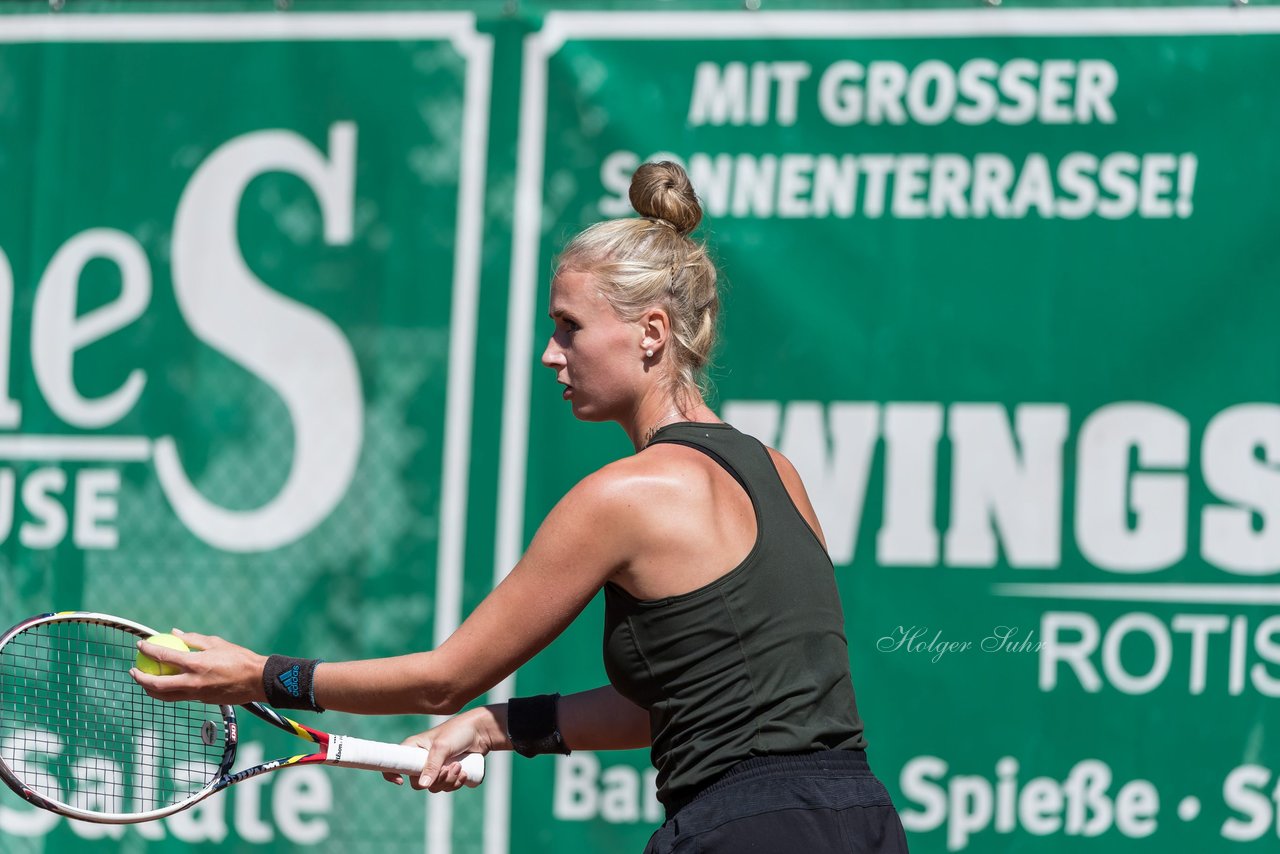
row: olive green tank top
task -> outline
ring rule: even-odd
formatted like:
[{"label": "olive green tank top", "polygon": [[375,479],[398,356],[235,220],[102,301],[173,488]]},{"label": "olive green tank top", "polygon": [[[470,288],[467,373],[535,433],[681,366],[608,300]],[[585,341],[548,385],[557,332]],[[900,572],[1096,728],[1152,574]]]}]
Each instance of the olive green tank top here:
[{"label": "olive green tank top", "polygon": [[638,600],[613,583],[605,584],[604,663],[611,682],[621,694],[650,712],[651,758],[657,771],[658,799],[671,811],[735,764],[755,756],[865,747],[862,723],[856,709],[841,607],[829,556],[792,501],[764,445],[725,423],[676,423],[658,430],[651,443],[678,443],[708,454],[741,484],[750,498],[756,515],[757,539],[747,557],[735,568],[705,586],[688,593],[656,600]]}]

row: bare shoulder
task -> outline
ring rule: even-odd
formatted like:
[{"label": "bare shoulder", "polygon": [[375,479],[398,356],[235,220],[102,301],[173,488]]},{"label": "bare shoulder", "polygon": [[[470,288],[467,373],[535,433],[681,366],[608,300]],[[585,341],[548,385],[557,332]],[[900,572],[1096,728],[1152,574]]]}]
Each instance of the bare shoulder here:
[{"label": "bare shoulder", "polygon": [[576,488],[580,488],[594,500],[630,507],[638,494],[652,495],[679,487],[681,481],[689,475],[689,462],[702,456],[695,451],[675,445],[659,445],[642,453],[622,458],[603,467],[582,480]]},{"label": "bare shoulder", "polygon": [[721,471],[720,467],[707,455],[693,448],[673,443],[662,443],[605,466],[591,476],[593,491],[627,514],[628,519],[636,520],[647,519],[652,525],[669,525],[677,507],[692,512],[713,498],[712,482]]},{"label": "bare shoulder", "polygon": [[609,515],[618,513],[631,514],[675,486],[680,476],[680,461],[655,449],[649,453],[629,456],[608,464],[580,480],[562,501],[592,510],[591,515],[598,520],[605,520]]},{"label": "bare shoulder", "polygon": [[628,564],[634,555],[637,538],[634,534],[643,514],[650,491],[641,487],[643,472],[628,458],[605,466],[583,478],[560,499],[540,524],[521,563],[541,562],[560,566],[581,566],[592,579],[602,581]]},{"label": "bare shoulder", "polygon": [[590,540],[610,552],[602,558],[608,566],[623,569],[650,547],[654,539],[677,533],[670,530],[674,523],[688,514],[672,513],[672,508],[688,505],[689,463],[655,449],[650,452],[627,457],[611,463],[586,476],[565,495],[544,524],[550,534],[580,541]]}]

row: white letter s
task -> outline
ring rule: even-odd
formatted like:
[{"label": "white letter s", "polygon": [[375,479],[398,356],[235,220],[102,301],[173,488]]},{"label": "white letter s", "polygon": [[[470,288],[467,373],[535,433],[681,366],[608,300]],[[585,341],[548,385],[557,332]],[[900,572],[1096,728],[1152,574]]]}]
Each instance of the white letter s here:
[{"label": "white letter s", "polygon": [[243,191],[256,176],[276,170],[298,175],[314,190],[320,203],[326,243],[337,245],[351,241],[356,127],[347,121],[330,127],[330,160],[293,132],[277,130],[257,132],[234,139],[213,152],[196,171],[180,199],[174,223],[172,270],[177,307],[196,336],[268,384],[283,400],[294,426],[295,450],[287,480],[278,495],[260,509],[230,511],[207,500],[186,477],[173,436],[158,438],[153,455],[160,484],[182,522],[206,543],[231,552],[261,551],[283,546],[303,536],[329,514],[343,496],[355,472],[362,440],[363,399],[355,357],[341,330],[323,314],[284,297],[264,285],[246,266],[237,241],[238,210]]}]

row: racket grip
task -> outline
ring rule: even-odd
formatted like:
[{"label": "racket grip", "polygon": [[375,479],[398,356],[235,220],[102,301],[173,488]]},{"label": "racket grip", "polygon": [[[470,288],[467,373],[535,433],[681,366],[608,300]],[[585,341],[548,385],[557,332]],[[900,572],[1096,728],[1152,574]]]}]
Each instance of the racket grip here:
[{"label": "racket grip", "polygon": [[[407,774],[417,776],[426,764],[429,751],[417,747],[370,741],[349,736],[331,735],[324,764],[384,772]],[[467,777],[466,786],[474,788],[482,783],[485,773],[485,761],[482,754],[466,754],[458,760]]]}]

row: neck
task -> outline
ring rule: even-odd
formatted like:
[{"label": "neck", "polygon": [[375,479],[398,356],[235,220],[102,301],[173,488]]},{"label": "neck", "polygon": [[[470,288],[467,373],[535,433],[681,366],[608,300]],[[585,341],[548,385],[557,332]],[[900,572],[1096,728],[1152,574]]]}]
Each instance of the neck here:
[{"label": "neck", "polygon": [[679,402],[671,396],[664,394],[651,397],[641,401],[629,423],[622,423],[637,453],[644,449],[658,429],[669,424],[688,421],[719,422],[717,416],[696,393]]},{"label": "neck", "polygon": [[646,430],[640,446],[641,449],[648,446],[656,432],[663,426],[680,421],[686,421],[691,420],[677,411],[673,411],[655,422]]}]

